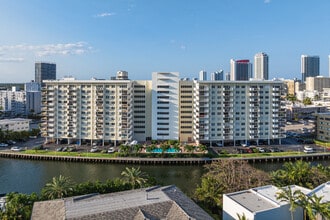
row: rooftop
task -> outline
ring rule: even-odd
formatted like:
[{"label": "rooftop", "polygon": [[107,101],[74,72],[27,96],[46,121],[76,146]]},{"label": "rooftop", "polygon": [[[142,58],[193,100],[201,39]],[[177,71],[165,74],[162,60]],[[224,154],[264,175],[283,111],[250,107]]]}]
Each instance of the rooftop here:
[{"label": "rooftop", "polygon": [[[146,188],[99,195],[100,194],[93,194],[67,198],[57,200],[38,202],[35,203],[33,208],[32,219],[43,219],[47,218],[58,219],[166,219],[195,219],[212,219],[209,215],[184,194],[176,187],[172,185],[171,186]],[[64,208],[65,212],[60,212]]]},{"label": "rooftop", "polygon": [[327,182],[322,184],[311,191],[306,195],[311,196],[314,194],[316,194],[317,197],[322,197],[321,203],[326,203],[330,202],[330,181]]},{"label": "rooftop", "polygon": [[235,193],[227,194],[227,196],[239,204],[252,212],[257,212],[275,208],[279,206],[270,201],[254,191],[255,190],[248,190],[242,191]]}]

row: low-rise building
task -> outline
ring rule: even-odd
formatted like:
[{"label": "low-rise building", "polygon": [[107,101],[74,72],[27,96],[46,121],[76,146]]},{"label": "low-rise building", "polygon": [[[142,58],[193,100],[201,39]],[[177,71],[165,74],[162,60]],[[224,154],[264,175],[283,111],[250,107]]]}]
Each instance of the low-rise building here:
[{"label": "low-rise building", "polygon": [[0,120],[0,129],[3,131],[29,131],[30,127],[29,128],[29,124],[31,120],[29,119],[17,118],[13,118],[15,119],[6,119]]},{"label": "low-rise building", "polygon": [[328,113],[322,113],[314,114],[314,115],[316,118],[315,123],[315,127],[316,139],[319,140],[323,141],[328,142],[330,141],[330,112],[326,112]]},{"label": "low-rise building", "polygon": [[286,108],[286,119],[289,120],[296,120],[308,118],[313,117],[313,114],[320,113],[328,112],[327,108],[326,106],[322,106],[308,105],[309,106],[295,104],[293,105],[287,105]]},{"label": "low-rise building", "polygon": [[107,220],[132,219],[140,220],[149,219],[166,219],[170,220],[174,219],[187,220],[192,219],[209,220],[214,219],[184,194],[176,186],[169,186],[145,188],[101,195],[97,194],[93,194],[54,200],[35,202],[33,208],[31,219],[36,220],[53,219],[51,220],[76,219],[109,219]]},{"label": "low-rise building", "polygon": [[[281,190],[280,188],[270,185],[266,185],[268,186],[264,186],[242,191],[226,194],[223,195],[223,220],[230,220],[239,219],[238,215],[239,216],[244,216],[250,220],[265,220],[263,219],[272,220],[291,220],[290,206],[290,202],[281,201],[277,199],[277,195]],[[293,185],[289,186],[293,192],[299,190],[305,194],[309,193],[311,191],[303,187]],[[303,219],[303,210],[301,207],[297,207],[294,213],[294,219]]]}]

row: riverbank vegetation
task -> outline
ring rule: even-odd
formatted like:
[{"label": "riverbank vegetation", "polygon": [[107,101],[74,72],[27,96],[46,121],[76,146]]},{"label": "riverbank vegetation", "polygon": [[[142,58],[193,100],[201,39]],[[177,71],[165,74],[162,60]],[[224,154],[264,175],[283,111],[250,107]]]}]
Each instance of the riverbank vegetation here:
[{"label": "riverbank vegetation", "polygon": [[[310,163],[302,161],[284,163],[283,168],[279,170],[269,173],[256,169],[247,162],[243,160],[228,159],[214,162],[205,166],[205,173],[196,189],[192,199],[208,212],[216,219],[221,219],[222,211],[222,194],[238,191],[269,184],[281,187],[294,184],[306,187],[311,189],[330,179],[330,167],[325,167],[321,165],[313,166]],[[34,202],[39,201],[95,193],[103,194],[151,186],[159,184],[156,180],[140,170],[137,166],[130,168],[125,168],[121,173],[121,178],[110,179],[104,182],[98,181],[90,181],[82,183],[75,183],[68,177],[61,176],[55,177],[46,184],[39,194],[33,193],[29,195],[20,193],[8,193],[6,200],[6,206],[4,211],[0,211],[0,219],[30,219]],[[300,204],[310,209],[312,207],[311,202],[304,204]],[[279,197],[279,199],[285,199],[289,195],[282,195],[284,192]],[[330,210],[329,202],[324,210]],[[306,199],[312,200],[317,202],[319,198]],[[328,212],[323,215],[329,217]]]},{"label": "riverbank vegetation", "polygon": [[214,162],[211,164],[205,165],[206,171],[202,178],[201,183],[197,188],[195,192],[194,198],[197,203],[211,214],[216,219],[221,219],[222,211],[222,195],[228,193],[244,190],[264,185],[272,184],[278,187],[282,187],[290,185],[299,185],[311,189],[325,182],[329,181],[330,177],[330,167],[326,167],[321,165],[314,166],[310,163],[302,161],[290,162],[284,163],[283,168],[269,173],[257,169],[253,167],[244,160],[225,160]]},{"label": "riverbank vegetation", "polygon": [[141,171],[140,168],[133,167],[124,169],[121,174],[122,178],[109,179],[105,182],[97,181],[91,181],[80,183],[74,183],[71,178],[60,175],[59,177],[53,177],[51,181],[44,186],[39,194],[34,193],[30,194],[26,194],[13,192],[6,195],[6,204],[4,210],[0,210],[0,219],[7,220],[11,219],[26,220],[30,219],[34,202],[52,199],[57,199],[74,196],[95,193],[105,194],[138,188],[152,186],[157,184],[154,178]]}]

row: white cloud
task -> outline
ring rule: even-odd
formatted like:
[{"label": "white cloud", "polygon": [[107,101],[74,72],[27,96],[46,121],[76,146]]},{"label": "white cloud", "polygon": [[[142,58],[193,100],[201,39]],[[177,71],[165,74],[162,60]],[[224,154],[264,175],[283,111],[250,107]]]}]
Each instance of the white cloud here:
[{"label": "white cloud", "polygon": [[101,13],[96,15],[95,17],[106,17],[115,15],[115,13],[114,13],[104,12],[106,13]]},{"label": "white cloud", "polygon": [[180,48],[182,50],[186,50],[186,46],[185,45],[181,45]]},{"label": "white cloud", "polygon": [[271,0],[264,0],[264,3],[267,4],[271,2]]},{"label": "white cloud", "polygon": [[26,59],[20,57],[0,57],[0,62],[22,62]]},{"label": "white cloud", "polygon": [[85,42],[78,42],[74,43],[66,43],[38,45],[29,45],[25,44],[11,45],[0,45],[0,50],[1,54],[5,54],[7,57],[9,54],[13,55],[24,52],[26,53],[31,52],[36,56],[40,57],[52,55],[80,55],[86,53],[88,53],[92,48]]}]

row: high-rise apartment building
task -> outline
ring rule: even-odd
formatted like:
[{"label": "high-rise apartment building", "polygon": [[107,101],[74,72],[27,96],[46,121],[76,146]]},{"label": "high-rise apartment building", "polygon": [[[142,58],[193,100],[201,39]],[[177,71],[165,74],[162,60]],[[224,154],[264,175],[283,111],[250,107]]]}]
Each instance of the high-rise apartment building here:
[{"label": "high-rise apartment building", "polygon": [[269,78],[269,59],[267,54],[265,53],[257,53],[254,58],[254,77],[255,79],[259,79],[268,80]]},{"label": "high-rise apartment building", "polygon": [[88,142],[92,143],[96,142],[106,144],[111,142],[116,144],[129,142],[133,140],[142,141],[151,140],[178,140],[182,142],[213,143],[225,144],[229,142],[237,144],[253,141],[257,143],[279,140],[284,137],[283,127],[284,121],[284,113],[281,98],[283,90],[283,81],[214,81],[179,79],[179,72],[153,72],[151,81],[135,81],[121,78],[120,74],[112,80],[80,80],[70,79],[45,81],[42,93],[42,136],[54,141],[65,140],[78,143]]},{"label": "high-rise apartment building", "polygon": [[56,65],[55,63],[37,62],[35,64],[35,82],[39,83],[41,84],[43,80],[55,80],[56,78]]},{"label": "high-rise apartment building", "polygon": [[179,91],[179,72],[153,72],[152,75],[152,139],[157,140],[177,140],[179,136],[179,130],[178,126],[179,120],[179,99],[178,95]]},{"label": "high-rise apartment building", "polygon": [[237,60],[231,59],[230,62],[230,80],[233,81],[245,81],[250,79],[251,77],[252,79],[252,65],[249,60]]},{"label": "high-rise apartment building", "polygon": [[111,142],[117,145],[117,142],[124,143],[133,140],[133,130],[132,81],[128,80],[79,80],[70,79],[66,80],[46,81],[42,92],[42,103],[43,113],[42,124],[41,128],[43,136],[54,141],[65,139],[69,142],[73,140],[79,143],[86,141],[94,142],[97,141],[103,144]]},{"label": "high-rise apartment building", "polygon": [[319,75],[320,74],[319,69],[320,61],[319,56],[314,56],[302,55],[301,58],[301,68],[302,78],[302,82],[304,82],[306,81],[306,77],[314,77]]},{"label": "high-rise apartment building", "polygon": [[219,143],[224,144],[227,142],[232,142],[238,144],[253,140],[258,143],[262,141],[270,142],[270,140],[277,139],[279,140],[284,137],[283,127],[285,118],[284,111],[281,100],[281,95],[283,86],[283,82],[277,81],[224,81],[220,82],[212,81],[194,81],[194,128],[193,130],[195,142],[204,143]]}]

